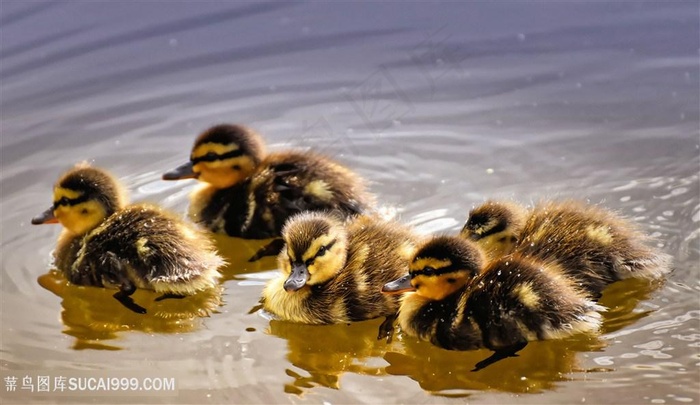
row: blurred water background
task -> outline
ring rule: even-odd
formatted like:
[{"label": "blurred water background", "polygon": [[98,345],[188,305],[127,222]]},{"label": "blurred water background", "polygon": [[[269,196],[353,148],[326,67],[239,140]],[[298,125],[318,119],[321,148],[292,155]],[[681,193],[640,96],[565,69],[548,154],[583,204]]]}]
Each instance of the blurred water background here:
[{"label": "blurred water background", "polygon": [[[364,3],[342,2],[27,2],[3,0],[0,6],[0,99],[1,321],[0,364],[3,376],[56,375],[82,371],[176,377],[179,396],[136,397],[140,403],[447,403],[478,403],[697,403],[700,399],[700,249],[699,18],[697,1]],[[88,159],[125,179],[134,200],[150,200],[184,212],[192,182],[160,182],[160,174],[186,158],[195,134],[221,121],[248,124],[263,133],[273,149],[310,146],[340,160],[372,181],[372,192],[421,232],[456,232],[472,206],[487,198],[506,197],[530,203],[542,198],[573,197],[609,207],[639,223],[674,260],[675,271],[662,286],[631,282],[615,284],[604,294],[603,303],[610,307],[601,338],[531,343],[517,358],[507,359],[476,373],[469,371],[487,352],[452,353],[403,337],[389,345],[373,340],[380,320],[324,328],[269,321],[256,307],[262,285],[275,275],[275,260],[246,263],[257,243],[220,238],[218,242],[230,261],[222,294],[154,304],[146,317],[127,312],[105,290],[70,287],[48,267],[58,228],[29,226],[29,219],[50,205],[53,181],[75,162]],[[93,397],[6,391],[0,386],[2,402],[93,402]],[[131,402],[135,397],[107,396],[108,402]],[[136,299],[147,300],[150,293],[139,292]]]}]

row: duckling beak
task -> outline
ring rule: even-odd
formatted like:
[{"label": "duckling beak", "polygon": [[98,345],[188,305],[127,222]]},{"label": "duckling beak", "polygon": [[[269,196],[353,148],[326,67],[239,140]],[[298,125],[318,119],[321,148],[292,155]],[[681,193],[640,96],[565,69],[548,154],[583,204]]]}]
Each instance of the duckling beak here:
[{"label": "duckling beak", "polygon": [[382,292],[388,294],[397,294],[407,292],[415,291],[415,288],[411,284],[411,279],[410,275],[407,275],[398,279],[385,284],[382,289]]},{"label": "duckling beak", "polygon": [[184,179],[197,178],[197,174],[193,170],[193,165],[191,161],[186,163],[179,166],[174,169],[167,172],[162,175],[162,180],[179,180]]},{"label": "duckling beak", "polygon": [[291,273],[285,282],[283,286],[286,292],[293,292],[298,290],[305,286],[308,280],[310,275],[307,268],[305,264],[295,264],[292,269]]},{"label": "duckling beak", "polygon": [[35,225],[44,224],[52,224],[59,223],[58,219],[55,216],[53,207],[49,207],[46,211],[32,218],[31,224]]}]

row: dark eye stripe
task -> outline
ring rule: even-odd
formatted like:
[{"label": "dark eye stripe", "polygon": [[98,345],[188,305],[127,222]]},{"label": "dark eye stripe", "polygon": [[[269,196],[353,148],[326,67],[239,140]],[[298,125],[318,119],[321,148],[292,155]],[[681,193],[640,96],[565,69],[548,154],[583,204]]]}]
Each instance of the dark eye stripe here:
[{"label": "dark eye stripe", "polygon": [[433,269],[426,271],[426,269],[416,270],[410,271],[410,277],[413,278],[420,275],[431,277],[453,272],[461,270],[458,266],[454,265],[448,266],[436,269]]},{"label": "dark eye stripe", "polygon": [[[325,255],[326,252],[332,248],[337,241],[336,238],[329,243],[328,244],[323,246],[318,250],[314,256],[308,259],[303,263],[307,265],[307,266],[311,265],[316,258]],[[291,263],[291,258],[290,261]],[[294,264],[293,262],[292,265]]]},{"label": "dark eye stripe", "polygon": [[320,248],[319,249],[314,257],[314,258],[325,255],[326,252],[331,249],[336,242],[337,240],[334,239],[329,243],[327,245],[323,246]]},{"label": "dark eye stripe", "polygon": [[56,209],[61,206],[72,206],[85,202],[89,200],[89,195],[88,197],[87,193],[76,198],[70,199],[66,197],[63,197],[57,201],[56,200],[53,204],[53,208]]},{"label": "dark eye stripe", "polygon": [[196,164],[202,162],[211,162],[219,160],[223,160],[227,159],[241,156],[245,153],[240,149],[238,149],[220,155],[216,154],[208,153],[202,156],[190,159],[192,164]]},{"label": "dark eye stripe", "polygon": [[471,232],[470,239],[476,241],[486,237],[503,231],[507,228],[507,222],[501,219],[495,226],[489,229],[485,233],[477,234],[476,231],[486,225],[488,221],[488,218],[479,218],[479,221],[473,221],[471,217],[463,228],[463,232],[467,231]]}]

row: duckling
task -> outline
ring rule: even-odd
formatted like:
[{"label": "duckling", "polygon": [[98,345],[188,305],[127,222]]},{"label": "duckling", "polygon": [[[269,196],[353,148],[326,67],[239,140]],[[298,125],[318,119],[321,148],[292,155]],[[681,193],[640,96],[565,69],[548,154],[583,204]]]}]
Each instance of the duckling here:
[{"label": "duckling", "polygon": [[632,277],[652,280],[661,278],[670,271],[670,257],[649,246],[649,239],[632,224],[611,212],[598,207],[569,200],[560,202],[552,201],[540,203],[530,211],[514,203],[490,201],[474,209],[461,232],[462,236],[477,242],[488,253],[491,260],[514,251],[546,261],[556,261],[567,274],[574,279],[596,299],[606,286],[616,281]]},{"label": "duckling", "polygon": [[[263,239],[280,236],[283,225],[289,217],[303,211],[319,211],[334,210],[345,216],[354,215],[364,211],[372,204],[372,197],[366,192],[363,180],[348,169],[326,157],[309,151],[284,151],[266,155],[264,143],[260,135],[251,129],[240,125],[221,124],[211,127],[196,138],[190,157],[190,161],[163,175],[164,180],[195,178],[204,183],[192,193],[189,214],[190,218],[214,232],[252,239]],[[279,252],[280,243],[275,252]]]},{"label": "duckling", "polygon": [[285,245],[277,258],[282,273],[267,284],[262,293],[263,308],[282,320],[310,324],[325,324],[346,323],[382,317],[387,318],[380,328],[379,339],[385,337],[390,340],[393,329],[393,321],[399,305],[398,298],[381,294],[381,285],[406,273],[408,261],[415,248],[416,238],[409,229],[394,222],[384,221],[373,216],[362,215],[349,219],[344,223],[337,215],[317,212],[305,212],[292,217],[284,227],[282,234]]},{"label": "duckling", "polygon": [[417,252],[410,261],[409,274],[385,285],[381,291],[391,294],[406,292],[401,299],[398,322],[403,332],[448,350],[470,350],[484,347],[494,351],[494,355],[478,364],[476,370],[505,357],[512,356],[526,345],[528,341],[561,338],[580,333],[597,331],[601,322],[599,311],[604,309],[591,301],[570,279],[563,275],[562,270],[556,263],[533,260],[517,253],[488,262],[476,244],[457,236],[436,236],[417,248]]},{"label": "duckling", "polygon": [[519,234],[527,218],[528,212],[526,208],[516,203],[508,201],[489,201],[473,209],[470,213],[468,219],[460,233],[465,238],[476,241],[489,260],[501,257],[512,252],[519,239]]},{"label": "duckling", "polygon": [[32,219],[32,224],[60,223],[64,227],[54,252],[54,264],[70,282],[77,285],[118,288],[115,298],[128,308],[139,313],[147,313],[144,308],[133,302],[130,296],[138,288],[149,289],[164,294],[157,299],[180,297],[217,286],[219,275],[218,268],[223,265],[223,260],[217,255],[213,244],[202,230],[155,206],[144,204],[126,205],[124,188],[117,179],[104,170],[82,163],[64,173],[54,186],[53,206]]}]

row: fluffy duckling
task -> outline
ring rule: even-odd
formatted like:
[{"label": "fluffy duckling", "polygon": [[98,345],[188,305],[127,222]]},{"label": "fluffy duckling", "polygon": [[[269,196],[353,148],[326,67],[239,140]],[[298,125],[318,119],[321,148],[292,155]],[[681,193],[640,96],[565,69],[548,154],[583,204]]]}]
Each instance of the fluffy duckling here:
[{"label": "fluffy duckling", "polygon": [[606,286],[618,280],[629,278],[658,279],[670,271],[670,257],[649,246],[649,238],[639,231],[634,225],[611,212],[598,207],[571,200],[562,202],[550,201],[539,204],[530,211],[515,203],[490,201],[474,209],[461,232],[462,236],[474,241],[488,253],[491,260],[512,252],[516,252],[545,261],[556,261],[560,267],[594,297],[598,297]]},{"label": "fluffy duckling", "polygon": [[124,190],[118,180],[103,170],[84,164],[78,164],[62,176],[54,186],[53,206],[32,220],[32,224],[61,223],[64,227],[54,252],[54,264],[70,282],[79,285],[103,287],[115,287],[120,290],[113,296],[127,307],[138,313],[145,313],[146,309],[133,302],[130,296],[138,288],[149,289],[164,294],[160,298],[179,297],[217,286],[219,275],[218,269],[224,262],[216,253],[213,244],[204,232],[156,206],[141,204],[125,206],[126,200]]},{"label": "fluffy duckling", "polygon": [[190,157],[190,161],[163,175],[164,180],[195,178],[204,183],[192,193],[189,214],[190,218],[215,232],[247,238],[260,239],[279,236],[283,225],[290,216],[303,211],[321,211],[334,210],[345,216],[357,214],[365,210],[373,200],[366,191],[362,179],[348,169],[329,159],[313,152],[293,151],[266,154],[262,137],[244,125],[224,125],[211,127],[196,138]]},{"label": "fluffy duckling", "polygon": [[527,209],[513,202],[505,201],[489,201],[473,209],[470,213],[468,219],[460,233],[465,238],[476,241],[489,260],[501,257],[512,252],[519,239],[519,234],[525,223],[528,213]]},{"label": "fluffy duckling", "polygon": [[390,339],[393,328],[393,321],[398,308],[398,298],[381,294],[381,286],[408,272],[407,263],[415,248],[415,238],[410,230],[396,223],[365,215],[355,217],[344,223],[336,216],[327,213],[305,212],[291,218],[283,229],[282,235],[285,245],[278,257],[281,274],[267,284],[262,293],[264,309],[283,320],[309,324],[324,324],[345,323],[383,317],[388,317],[380,329],[379,338],[386,337]]},{"label": "fluffy duckling", "polygon": [[487,263],[477,244],[456,236],[437,236],[420,246],[409,264],[409,274],[385,285],[383,291],[391,294],[407,292],[401,299],[398,321],[404,332],[448,350],[470,350],[484,347],[496,351],[492,357],[477,365],[477,370],[499,359],[513,355],[530,341],[567,337],[579,333],[596,331],[602,319],[596,311],[604,309],[588,299],[569,278],[563,275],[560,267],[553,263],[530,260],[519,255],[510,255]]}]

